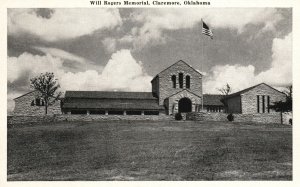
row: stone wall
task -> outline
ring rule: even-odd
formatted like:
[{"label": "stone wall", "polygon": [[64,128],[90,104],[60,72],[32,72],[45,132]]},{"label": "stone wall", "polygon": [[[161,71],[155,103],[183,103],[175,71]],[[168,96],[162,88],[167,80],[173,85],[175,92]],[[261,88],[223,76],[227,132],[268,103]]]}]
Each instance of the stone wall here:
[{"label": "stone wall", "polygon": [[[281,118],[280,113],[266,113],[264,114],[258,113],[254,114],[233,114],[234,118],[234,122],[246,122],[265,123],[275,123],[280,124],[281,122]],[[228,121],[227,116],[229,115],[225,113],[208,113],[194,112],[190,112],[192,113],[187,113],[186,118],[186,120],[199,121]],[[283,116],[283,122],[284,124],[288,124],[288,117],[285,116],[285,113]]]},{"label": "stone wall", "polygon": [[[263,109],[262,110],[263,106],[262,96],[266,96],[264,98],[265,109],[265,113],[268,113],[267,102],[267,96],[271,97],[270,98],[270,104],[271,106],[274,102],[281,101],[285,101],[286,97],[286,95],[272,88],[265,84],[261,84],[256,87],[241,95],[242,105],[242,113],[245,114],[257,113],[257,96],[259,96],[259,103],[260,113],[262,113]],[[270,113],[277,113],[273,110],[270,110]]]},{"label": "stone wall", "polygon": [[159,121],[164,120],[170,120],[174,118],[172,116],[164,115],[112,115],[76,115],[60,114],[62,115],[42,116],[8,116],[7,119],[7,123],[8,125],[17,124],[32,123],[45,122],[49,122],[70,121],[103,121],[108,120],[106,121],[115,120],[155,120]]},{"label": "stone wall", "polygon": [[183,91],[168,98],[168,105],[166,105],[168,108],[169,113],[167,114],[174,114],[178,112],[179,108],[178,103],[180,99],[185,98],[189,98],[191,100],[192,104],[192,111],[196,111],[196,105],[201,105],[202,101],[202,99],[196,95],[191,93],[186,90],[183,90]]},{"label": "stone wall", "polygon": [[[32,106],[31,103],[36,99],[38,95],[37,92],[33,91],[34,92],[30,92],[14,100],[15,104],[14,110],[13,113],[15,115],[27,115],[29,116],[34,115],[38,115],[43,116],[45,113],[45,106],[35,106],[37,105]],[[50,115],[57,114],[61,114],[61,112],[60,101],[56,101],[53,105],[48,107],[48,114]]]},{"label": "stone wall", "polygon": [[[190,86],[189,90],[193,93],[201,97],[202,95],[202,78],[201,74],[188,65],[184,62],[183,61],[179,61],[173,65],[163,71],[158,75],[159,77],[159,82],[158,80],[159,86],[159,105],[163,105],[166,98],[184,89],[186,89],[186,76],[189,75],[190,77]],[[183,88],[179,88],[179,73],[183,73]],[[176,88],[173,88],[172,81],[172,75],[176,75]]]}]

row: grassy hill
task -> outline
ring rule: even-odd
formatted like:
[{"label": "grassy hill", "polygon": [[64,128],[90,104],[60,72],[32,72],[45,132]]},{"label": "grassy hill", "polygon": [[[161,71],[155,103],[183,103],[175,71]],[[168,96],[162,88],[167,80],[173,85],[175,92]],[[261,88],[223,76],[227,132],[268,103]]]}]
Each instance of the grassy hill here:
[{"label": "grassy hill", "polygon": [[21,180],[292,180],[292,130],[290,126],[236,123],[212,122],[186,122],[168,121],[152,122],[146,121],[142,122],[134,121],[114,121],[109,122],[62,122],[49,124],[23,125],[13,127],[8,129],[8,181]]}]

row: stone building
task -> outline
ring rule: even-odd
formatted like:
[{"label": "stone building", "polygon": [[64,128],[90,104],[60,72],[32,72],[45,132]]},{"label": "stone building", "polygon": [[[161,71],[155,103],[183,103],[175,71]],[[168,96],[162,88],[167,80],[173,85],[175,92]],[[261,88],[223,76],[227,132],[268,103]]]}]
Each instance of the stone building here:
[{"label": "stone building", "polygon": [[[13,113],[15,115],[44,115],[45,113],[45,107],[44,105],[45,103],[41,98],[40,99],[37,91],[31,91],[14,99],[15,105]],[[61,114],[61,110],[60,101],[56,101],[53,105],[49,106],[48,109],[47,113],[50,115],[57,114]]]},{"label": "stone building", "polygon": [[[285,94],[263,83],[230,95],[226,97],[219,95],[202,94],[202,74],[185,62],[180,60],[159,73],[151,80],[152,88],[152,92],[118,92],[96,91],[66,91],[65,97],[61,102],[57,102],[48,108],[48,114],[75,114],[98,115],[173,115],[178,112],[183,113],[202,111],[202,101],[203,103],[203,111],[210,113],[224,112],[224,102],[227,107],[227,112],[232,113],[269,113],[274,112],[269,107],[273,102],[285,99]],[[44,115],[44,102],[38,98],[37,92],[33,91],[14,99],[15,103],[14,115]]]},{"label": "stone building", "polygon": [[260,84],[256,85],[240,91],[229,95],[222,100],[225,104],[227,107],[227,112],[230,113],[252,114],[259,113],[274,113],[276,112],[269,107],[275,102],[281,101],[285,101],[286,99],[286,94],[283,93],[268,85],[264,83]]},{"label": "stone building", "polygon": [[163,112],[164,108],[158,105],[158,101],[156,97],[155,98],[151,92],[115,92],[93,91],[66,91],[65,98],[62,107],[63,113],[68,114],[77,114],[100,115],[159,115],[159,113]]},{"label": "stone building", "polygon": [[152,92],[154,96],[158,98],[159,105],[164,106],[166,110],[166,114],[173,114],[178,112],[182,112],[184,113],[194,111],[200,111],[202,103],[202,74],[200,73],[184,61],[181,60],[165,69],[156,75],[151,82],[152,84]]}]

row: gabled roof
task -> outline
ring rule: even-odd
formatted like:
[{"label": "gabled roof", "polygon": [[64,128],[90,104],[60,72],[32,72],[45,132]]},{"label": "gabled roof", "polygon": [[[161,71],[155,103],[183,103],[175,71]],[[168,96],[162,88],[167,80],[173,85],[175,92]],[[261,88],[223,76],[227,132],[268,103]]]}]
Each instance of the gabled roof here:
[{"label": "gabled roof", "polygon": [[14,100],[18,99],[27,95],[31,93],[36,92],[36,90],[32,90],[34,91],[31,91],[20,96],[13,99]]},{"label": "gabled roof", "polygon": [[152,93],[153,92],[122,92],[104,91],[66,91],[65,96],[65,98],[84,98],[89,99],[87,98],[94,99],[142,99],[154,100],[158,99],[154,97]]},{"label": "gabled roof", "polygon": [[184,61],[182,60],[180,60],[178,61],[166,68],[160,72],[155,76],[154,77],[151,81],[152,82],[157,76],[171,67],[180,62],[182,62],[188,66],[196,72],[202,76],[202,74],[190,65]]},{"label": "gabled roof", "polygon": [[183,89],[167,97],[166,99],[171,97],[181,92],[186,91],[196,96],[201,98],[202,97],[194,93],[187,89]]},{"label": "gabled roof", "polygon": [[217,106],[221,106],[225,105],[221,102],[221,99],[225,96],[223,95],[218,95],[204,94],[203,97],[203,105]]},{"label": "gabled roof", "polygon": [[276,89],[265,83],[261,83],[253,86],[240,91],[236,92],[225,97],[224,99],[232,98],[233,97],[238,96],[249,91],[254,88],[261,85],[265,85],[274,90],[280,93],[284,94],[286,94]]}]

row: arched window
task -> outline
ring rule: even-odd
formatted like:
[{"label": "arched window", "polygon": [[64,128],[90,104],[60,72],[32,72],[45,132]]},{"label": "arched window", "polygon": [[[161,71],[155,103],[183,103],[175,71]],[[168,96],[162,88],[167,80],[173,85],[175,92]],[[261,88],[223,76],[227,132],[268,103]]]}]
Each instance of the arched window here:
[{"label": "arched window", "polygon": [[173,88],[176,88],[176,75],[172,75],[172,84]]},{"label": "arched window", "polygon": [[186,88],[189,89],[190,87],[190,76],[188,74],[186,77]]},{"label": "arched window", "polygon": [[183,88],[183,73],[179,73],[179,87],[182,88]]}]

